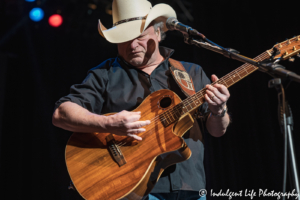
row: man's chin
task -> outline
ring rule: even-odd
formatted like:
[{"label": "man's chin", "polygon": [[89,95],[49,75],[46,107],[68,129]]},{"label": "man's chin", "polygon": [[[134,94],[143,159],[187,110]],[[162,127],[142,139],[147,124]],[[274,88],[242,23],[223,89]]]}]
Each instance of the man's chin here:
[{"label": "man's chin", "polygon": [[134,58],[132,59],[131,59],[129,63],[133,66],[138,67],[142,66],[144,63],[144,59],[140,58]]}]

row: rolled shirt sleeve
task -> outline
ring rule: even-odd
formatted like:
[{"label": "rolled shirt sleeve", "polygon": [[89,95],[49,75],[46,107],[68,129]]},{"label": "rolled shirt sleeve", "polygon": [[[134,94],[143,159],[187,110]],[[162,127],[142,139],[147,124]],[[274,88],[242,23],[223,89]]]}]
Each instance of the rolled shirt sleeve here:
[{"label": "rolled shirt sleeve", "polygon": [[[59,107],[62,103],[69,101],[77,104],[90,111],[90,112],[100,114],[103,106],[104,101],[105,89],[106,81],[105,74],[106,70],[102,70],[101,73],[95,73],[95,71],[89,71],[88,75],[87,76],[81,84],[76,84],[72,85],[70,89],[70,93],[68,95],[61,98],[57,101],[55,105],[55,109]],[[97,69],[100,70],[102,69]]]}]

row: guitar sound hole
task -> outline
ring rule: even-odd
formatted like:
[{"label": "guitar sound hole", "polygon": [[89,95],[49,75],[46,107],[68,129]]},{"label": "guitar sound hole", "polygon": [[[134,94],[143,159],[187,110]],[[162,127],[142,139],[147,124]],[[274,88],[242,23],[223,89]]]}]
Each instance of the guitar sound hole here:
[{"label": "guitar sound hole", "polygon": [[172,99],[169,97],[163,97],[165,98],[161,99],[160,103],[160,107],[164,109],[168,107],[172,104]]}]

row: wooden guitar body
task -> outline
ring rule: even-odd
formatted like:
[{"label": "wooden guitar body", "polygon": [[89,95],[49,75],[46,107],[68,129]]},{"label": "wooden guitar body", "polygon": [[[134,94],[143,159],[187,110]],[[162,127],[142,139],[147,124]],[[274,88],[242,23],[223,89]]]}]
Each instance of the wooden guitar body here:
[{"label": "wooden guitar body", "polygon": [[110,200],[121,199],[125,199],[136,200],[141,199],[151,191],[155,185],[163,171],[170,165],[187,160],[191,156],[191,152],[184,141],[181,137],[193,124],[193,120],[189,114],[183,116],[178,122],[175,130],[174,123],[166,126],[160,116],[165,110],[170,108],[181,102],[180,98],[173,92],[169,90],[160,90],[149,95],[135,111],[141,111],[142,115],[141,120],[151,120],[151,124],[145,127],[147,131],[138,135],[144,139],[141,141],[136,141],[124,136],[113,135],[114,143],[117,149],[117,153],[121,152],[122,156],[119,160],[114,159],[113,155],[115,152],[110,149],[110,144],[108,144],[108,138],[113,134],[107,133],[73,133],[68,142],[66,149],[66,164],[73,183],[77,190],[84,198],[89,200],[100,199]]}]

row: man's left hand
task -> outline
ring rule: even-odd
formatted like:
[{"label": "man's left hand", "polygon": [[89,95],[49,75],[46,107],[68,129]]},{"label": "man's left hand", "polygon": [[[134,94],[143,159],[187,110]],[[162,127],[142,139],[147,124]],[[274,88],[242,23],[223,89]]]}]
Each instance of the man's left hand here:
[{"label": "man's left hand", "polygon": [[[213,85],[206,85],[206,89],[205,99],[208,103],[208,106],[210,110],[213,114],[221,114],[223,111],[225,107],[226,103],[230,96],[230,94],[228,90],[224,85],[220,84],[215,84]],[[212,82],[219,80],[217,76],[216,75],[212,75],[211,78]]]}]

